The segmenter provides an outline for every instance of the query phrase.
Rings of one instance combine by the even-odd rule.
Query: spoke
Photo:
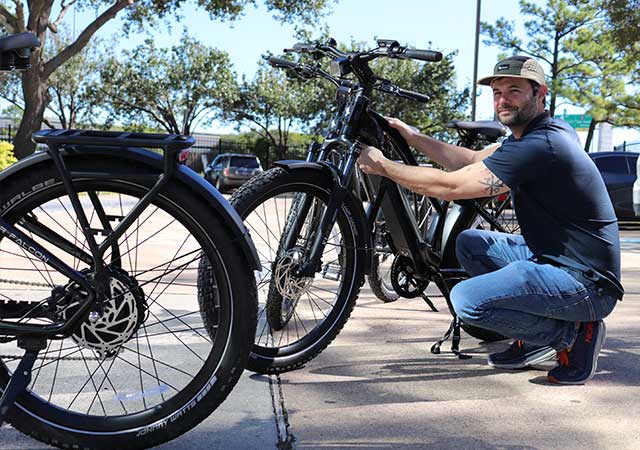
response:
[[[134,349],[127,346],[123,346],[126,350],[136,354],[138,358],[142,357],[153,361],[155,366],[156,363],[165,367],[173,370],[189,377],[189,378],[193,378],[194,374],[181,369],[177,367],[157,359],[152,356],[147,355]],[[157,369],[156,371],[156,377],[157,375]]]
[[[121,355],[117,355],[116,358],[117,359],[139,370],[145,374],[151,377],[156,379],[175,391],[179,393],[179,390],[169,383],[160,378],[157,378],[152,374],[141,367],[136,366],[127,360],[122,357]],[[154,359],[156,362],[165,365],[162,362]],[[133,349],[128,348],[126,349],[135,352]],[[143,357],[147,355],[142,354]],[[193,374],[188,374],[191,376]]]
[[[184,341],[174,334],[164,323],[160,323],[168,332],[170,334],[186,348],[195,356],[199,359],[204,362],[205,361],[198,353],[191,349],[189,345],[185,344]],[[149,312],[154,318],[158,319],[157,317],[154,313],[149,310]],[[209,341],[207,340],[207,342],[211,342]],[[167,312],[169,312],[168,309]]]

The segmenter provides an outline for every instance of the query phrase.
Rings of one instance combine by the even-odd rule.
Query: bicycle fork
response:
[[[343,203],[349,192],[348,184],[355,169],[355,165],[360,153],[359,143],[336,139],[335,143],[349,143],[348,157],[341,164],[340,168],[336,169],[333,165],[326,162],[318,162],[332,172],[333,186],[329,200],[323,213],[318,217],[317,228],[308,256],[298,269],[297,275],[304,277],[312,277],[320,269],[322,255]],[[291,249],[297,240],[297,230],[300,230],[303,223],[311,210],[313,199],[305,196],[304,200],[296,212],[294,225],[288,231],[285,249]],[[333,140],[330,144],[334,144]]]

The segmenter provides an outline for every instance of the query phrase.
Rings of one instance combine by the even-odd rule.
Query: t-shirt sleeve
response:
[[[535,178],[539,178],[549,174],[550,168],[553,161],[553,156],[548,146],[538,137],[533,137],[520,141],[514,141],[508,140],[490,156],[483,161],[487,168],[504,183],[512,189]]]

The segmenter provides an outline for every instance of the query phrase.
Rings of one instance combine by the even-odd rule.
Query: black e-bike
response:
[[[35,133],[32,139],[47,147],[0,172],[0,424],[4,419],[18,430],[48,444],[64,448],[101,449],[139,449],[154,446],[181,435],[207,417],[228,395],[245,367],[256,326],[256,293],[254,271],[260,268],[256,250],[238,214],[217,190],[180,162],[194,141],[191,137],[176,135],[70,130],[45,130]],[[27,33],[0,38],[0,70],[27,70],[31,51],[39,45],[35,35]]]

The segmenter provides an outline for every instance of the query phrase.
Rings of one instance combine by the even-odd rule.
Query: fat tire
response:
[[[174,205],[183,216],[179,220],[186,221],[191,226],[198,223],[190,232],[195,232],[199,242],[204,242],[207,258],[216,258],[217,274],[225,272],[225,305],[230,305],[228,320],[229,333],[224,336],[220,359],[207,361],[184,390],[162,403],[162,407],[148,409],[134,415],[109,416],[101,419],[102,428],[94,421],[86,421],[90,428],[85,427],[84,419],[92,417],[55,406],[27,391],[20,395],[5,417],[16,429],[44,443],[61,448],[108,450],[116,448],[129,450],[149,448],[171,440],[192,428],[210,415],[225,399],[237,382],[246,364],[252,338],[255,332],[257,297],[253,275],[249,263],[237,247],[228,245],[237,235],[237,231],[229,229],[202,200],[193,197],[187,187],[171,181],[159,194],[162,205]],[[59,176],[49,160],[14,174],[2,183],[3,198],[22,197],[19,201],[4,206],[0,214],[10,222],[17,220],[21,215],[20,206],[31,198],[35,196],[46,196],[51,189],[62,190]],[[87,157],[77,156],[66,161],[69,170],[88,173],[99,166],[101,172],[114,174],[112,180],[73,179],[77,189],[112,189],[120,183],[129,186],[132,192],[148,192],[149,185],[144,181],[118,180],[118,173],[149,175],[149,167],[109,157]],[[8,367],[0,359],[0,387],[6,387],[9,378]],[[209,319],[215,306],[199,297],[202,315]],[[55,184],[32,193],[32,187],[51,179]],[[213,330],[204,318],[207,333],[212,336]],[[207,296],[207,291],[200,291],[200,296]],[[202,385],[191,384],[202,381]]]
[[[335,306],[330,311],[331,321],[325,321],[312,331],[313,337],[307,335],[292,345],[286,346],[267,347],[255,344],[249,356],[247,368],[257,373],[268,374],[281,373],[297,369],[320,354],[338,335],[347,321],[354,307],[361,287],[364,281],[364,263],[355,250],[357,239],[357,226],[352,221],[356,215],[349,212],[353,205],[348,200],[343,205],[339,213],[337,222],[341,229],[345,247],[351,252],[346,258],[352,262],[347,265]],[[333,180],[328,174],[315,170],[287,170],[277,167],[264,172],[250,180],[234,193],[230,201],[242,218],[246,220],[250,213],[266,200],[277,194],[287,192],[295,193],[302,191],[310,193],[326,202],[329,196]],[[260,247],[254,234],[254,242]],[[282,240],[274,238],[279,245]],[[271,263],[263,263],[263,268]],[[260,311],[258,329],[260,329]]]

